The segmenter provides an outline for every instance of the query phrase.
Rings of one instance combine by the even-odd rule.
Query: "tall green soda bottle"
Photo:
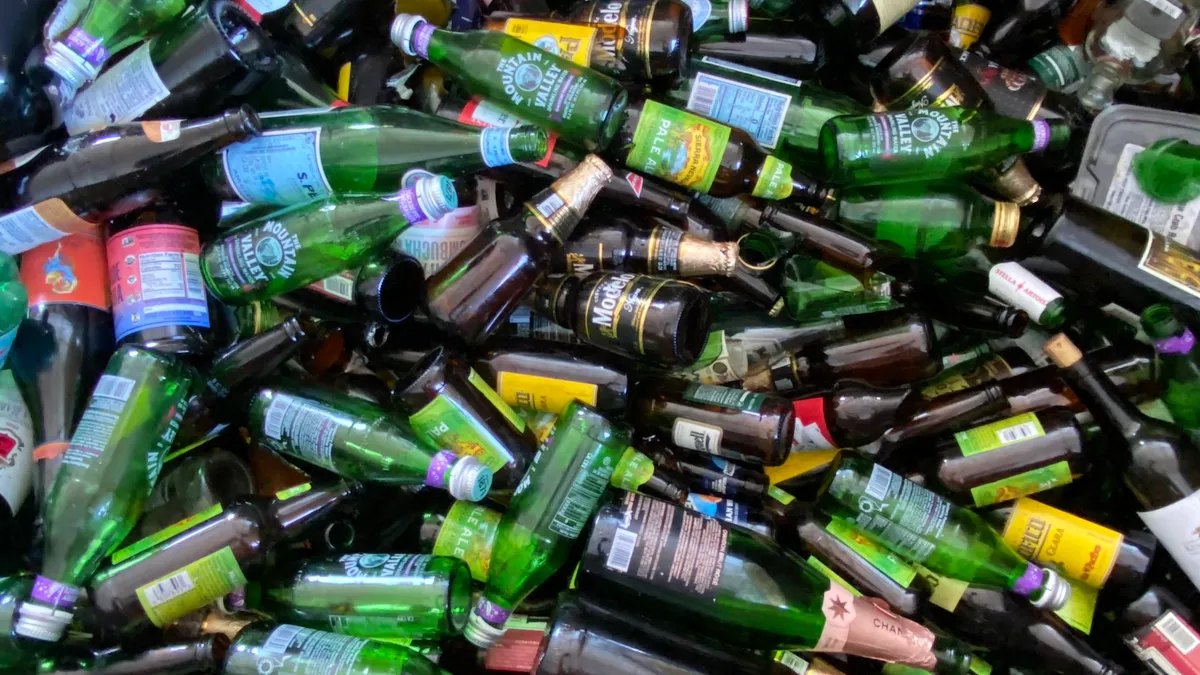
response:
[[[155,482],[180,421],[194,372],[175,358],[128,345],[115,351],[95,388],[72,437],[45,506],[43,567],[35,582],[30,601],[24,604],[16,629],[18,635],[50,642],[58,641],[71,619],[82,584],[88,582],[107,553],[125,538],[132,529]]]
[[[1162,399],[1177,424],[1195,435],[1200,429],[1200,356],[1195,349],[1196,340],[1191,330],[1180,322],[1168,304],[1155,304],[1144,310],[1141,319],[1143,328],[1154,344],[1160,366],[1160,376],[1163,386]]]
[[[950,108],[918,108],[913,110],[865,115],[836,117],[826,122],[820,133],[819,148],[826,178],[835,184],[844,186],[875,185],[913,181],[925,182],[965,175],[989,168],[1014,155],[1063,148],[1070,138],[1070,126],[1062,120],[1021,120],[981,110],[954,107]]]
[[[274,571],[264,583],[263,598],[266,608],[278,619],[343,634],[369,638],[435,639],[460,634],[466,625],[471,605],[471,574],[466,563],[455,558],[415,554],[354,553],[306,560],[297,565],[284,566]]]
[[[300,289],[343,271],[359,267],[386,248],[397,236],[412,224],[437,219],[457,208],[457,194],[452,182],[446,177],[429,175],[418,178],[412,187],[405,187],[393,196],[385,198],[350,196],[296,205],[254,220],[226,232],[206,245],[201,252],[201,269],[210,292],[224,303],[243,304]]]
[[[484,30],[463,32],[440,30],[419,16],[398,14],[391,27],[391,39],[405,54],[425,59],[456,80],[472,95],[481,96],[520,118],[532,122],[589,151],[603,150],[613,140],[622,121],[627,99],[626,91],[612,78],[502,33]]]
[[[471,174],[487,168],[539,160],[547,153],[547,133],[534,127],[479,129],[399,106],[376,106],[261,114],[264,134],[250,141],[236,144],[207,159],[202,169],[208,187],[225,201],[290,205],[347,194],[392,194],[409,183],[404,178],[414,169],[454,176]]]
[[[516,605],[566,562],[572,545],[593,515],[619,461],[630,441],[630,430],[608,420],[592,407],[573,400],[556,422],[551,443],[539,453],[515,492],[497,530],[491,557],[488,584],[469,619],[465,632],[466,638],[478,647],[487,648],[503,637],[505,623]]]
[[[243,628],[229,648],[224,664],[223,675],[307,675],[317,673],[338,675],[446,675],[442,669],[414,650],[402,646],[286,624],[278,625],[256,623]]]
[[[20,278],[20,269],[15,259],[7,254],[0,254],[0,368],[4,365],[17,334],[17,330],[25,315],[28,299],[27,291]]]
[[[422,443],[402,417],[392,415],[370,402],[335,391],[297,383],[283,382],[259,390],[251,400],[248,427],[252,438],[271,450],[307,461],[344,477],[393,485],[424,485],[448,490],[455,499],[478,501],[486,495],[492,484],[492,471],[473,456],[457,457],[450,451],[439,451]]]
[[[199,4],[194,0],[91,0],[80,17],[66,32],[49,43],[44,61],[46,66],[58,76],[57,86],[60,103],[68,103],[77,91],[94,80],[111,56],[147,37],[178,17],[191,5]]]
[[[1070,584],[1054,571],[1025,561],[979,516],[863,457],[842,452],[830,467],[816,501],[817,509],[830,516],[839,517],[856,525],[869,538],[888,549],[941,575],[977,585],[1004,588],[1019,596],[1028,597],[1035,607],[1059,610],[1070,596]]]

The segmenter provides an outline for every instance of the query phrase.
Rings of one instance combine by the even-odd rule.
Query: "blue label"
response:
[[[688,497],[687,507],[705,516],[733,524],[745,526],[749,523],[749,516],[748,509],[745,505],[735,501],[706,495],[691,493]]]
[[[920,30],[924,21],[925,16],[939,8],[945,9],[948,13],[952,5],[951,0],[921,0],[899,21],[899,25],[910,30]]]
[[[163,224],[139,226],[114,235],[108,240],[107,253],[110,275],[114,328],[117,341],[138,331],[167,326],[188,326],[207,329],[210,325],[206,292],[199,264],[200,243],[197,232],[187,227]]]
[[[514,163],[509,144],[509,139],[511,128],[492,127],[483,129],[480,136],[480,151],[485,164],[489,167],[498,167],[510,165]]]
[[[287,205],[307,202],[328,197],[332,192],[320,162],[320,129],[268,132],[259,137],[230,146],[223,152],[225,172],[230,186],[245,202]]]
[[[693,21],[693,30],[698,32],[712,14],[712,6],[710,0],[685,0],[685,3],[691,8]]]
[[[7,332],[0,335],[0,368],[4,365],[13,343],[17,334],[20,323],[19,324]]]
[[[771,149],[777,145],[787,111],[791,101],[791,96],[704,73],[696,73],[687,106],[688,110],[747,131],[764,148]]]

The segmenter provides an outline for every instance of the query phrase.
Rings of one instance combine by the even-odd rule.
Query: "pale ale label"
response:
[[[729,127],[711,120],[652,101],[645,101],[634,134],[633,143],[625,162],[631,168],[701,193],[708,193],[716,176],[731,132]]]
[[[455,502],[447,513],[438,533],[432,549],[433,555],[457,558],[467,563],[473,579],[480,582],[487,582],[489,575],[492,547],[501,516],[498,512],[476,503],[460,500]]]

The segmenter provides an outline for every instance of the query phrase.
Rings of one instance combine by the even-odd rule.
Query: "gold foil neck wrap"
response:
[[[613,175],[611,168],[595,155],[590,153],[578,165],[554,182],[548,189],[562,199],[563,203],[547,213],[542,209],[551,204],[545,200],[544,192],[527,205],[560,242],[565,241],[576,224],[586,211],[600,190],[606,185]],[[540,201],[540,208],[532,205]]]
[[[1019,233],[1020,215],[1020,208],[1017,204],[1010,202],[996,202],[992,231],[989,243],[990,247],[1005,248],[1011,247],[1015,242]]]
[[[211,609],[201,624],[199,630],[201,635],[223,635],[232,640],[246,627],[252,624],[262,622],[270,622],[271,618],[266,615],[251,611],[241,611],[230,614]]]
[[[678,272],[682,277],[705,276],[733,276],[738,262],[738,245],[732,242],[710,242],[691,235],[685,235],[680,240],[678,254]]]
[[[1059,333],[1046,342],[1043,349],[1053,362],[1060,368],[1068,368],[1082,359],[1082,354],[1078,347],[1063,333]]]
[[[772,376],[770,367],[760,367],[759,369],[748,374],[743,380],[742,387],[744,390],[756,392],[769,392],[774,391],[772,383]]]
[[[997,192],[1020,206],[1027,206],[1037,201],[1043,189],[1032,176],[1023,160],[1018,159],[1006,170],[994,176],[989,186]]]

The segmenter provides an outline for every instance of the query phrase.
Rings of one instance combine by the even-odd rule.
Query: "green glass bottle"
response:
[[[17,334],[17,330],[26,313],[28,298],[27,290],[21,280],[20,269],[15,259],[6,253],[0,253],[0,368],[4,365]]]
[[[1020,210],[1015,203],[994,201],[983,196],[967,185],[946,183],[934,185],[911,184],[847,190],[840,194],[835,207],[835,220],[854,232],[895,245],[898,254],[908,258],[935,260],[959,258],[972,249],[984,246],[1004,248],[1012,246],[1019,232]]]
[[[789,315],[796,321],[810,321],[851,314],[868,313],[896,308],[901,305],[892,297],[896,279],[879,272],[871,273],[865,280],[831,265],[810,257],[797,255],[789,258],[784,264],[782,282]]]
[[[89,581],[107,553],[131,532],[161,469],[162,458],[172,443],[194,374],[188,366],[170,357],[130,345],[117,350],[97,383],[64,456],[45,508],[43,564],[29,601],[23,605],[16,633],[37,640],[57,642],[70,621],[81,586]]]
[[[402,646],[286,624],[272,626],[265,623],[256,623],[243,628],[231,645],[224,664],[223,675],[309,675],[315,673],[335,675],[445,675],[445,671],[414,650]]]
[[[201,252],[200,263],[209,291],[221,301],[234,304],[243,304],[300,289],[343,271],[359,267],[386,248],[398,235],[412,224],[437,219],[457,208],[457,194],[451,181],[443,176],[421,176],[412,187],[405,187],[392,197],[383,198],[350,196],[292,206],[227,231],[207,244]]]
[[[1149,307],[1142,313],[1142,326],[1149,337],[1153,339],[1159,362],[1159,375],[1163,384],[1162,399],[1177,424],[1187,430],[1193,432],[1200,431],[1200,360],[1195,349],[1196,340],[1191,330],[1179,321],[1168,304],[1157,304]]]
[[[529,126],[505,129],[479,129],[456,124],[442,118],[398,106],[360,107],[264,114],[261,118],[265,134],[249,141],[229,146],[220,154],[211,156],[202,167],[208,188],[225,201],[290,205],[347,194],[392,194],[411,183],[404,179],[413,168],[453,176],[471,174],[484,169],[540,159],[547,153],[547,136],[542,130]]]
[[[610,422],[595,409],[573,400],[556,423],[550,444],[539,453],[516,491],[498,528],[492,553],[488,583],[468,622],[464,636],[474,644],[485,649],[503,637],[505,623],[517,604],[567,562],[572,545],[593,515],[619,461],[630,441],[630,430]]]
[[[312,559],[274,570],[263,584],[263,605],[277,619],[348,635],[371,638],[434,639],[460,634],[465,626],[471,605],[471,574],[465,562],[454,558],[414,554],[353,553]]]
[[[1200,175],[1197,171],[1200,158],[1200,147],[1180,138],[1161,139],[1136,155],[1132,165],[1133,173],[1139,187],[1156,201],[1168,204],[1184,204],[1200,196]]]
[[[855,524],[870,538],[890,550],[939,574],[981,586],[1005,588],[1017,595],[1029,597],[1034,606],[1058,610],[1064,605],[1070,594],[1070,585],[1053,570],[1026,562],[979,516],[863,457],[842,452],[830,467],[815,503],[818,510],[832,517],[839,517]]]
[[[867,108],[846,96],[823,89],[810,83],[709,56],[701,56],[691,61],[691,77],[683,80],[664,96],[664,101],[674,106],[744,130],[765,150],[794,166],[810,170],[820,169],[818,142],[821,129],[827,120],[840,115],[859,115],[868,112]]]
[[[431,510],[423,514],[419,534],[419,549],[424,553],[460,559],[468,565],[473,579],[485,583],[489,577],[492,551],[502,514],[483,505],[464,501],[455,501],[444,513],[440,510]]]
[[[8,577],[0,577],[0,669],[7,673],[15,673],[26,672],[33,664],[34,654],[23,646],[14,633],[14,627],[19,617],[18,610],[23,600],[28,598],[34,584],[34,577],[30,575],[17,575]]]
[[[423,444],[403,419],[388,413],[372,403],[332,390],[292,383],[282,383],[258,390],[250,404],[248,429],[252,438],[271,450],[304,460],[345,477],[394,485],[426,485],[447,490],[457,499],[480,501],[491,487],[492,472],[477,459],[469,456],[458,458],[451,452],[439,451]]]
[[[78,90],[94,80],[111,56],[147,37],[178,17],[192,5],[199,4],[194,0],[91,0],[76,22],[62,35],[48,43],[45,65],[57,75],[60,104],[70,101]]]
[[[874,185],[912,181],[925,182],[969,174],[990,168],[1017,154],[1060,149],[1070,138],[1070,126],[1062,120],[1020,120],[985,111],[957,108],[921,108],[905,111],[833,118],[821,130],[819,148],[826,178],[836,185]]]
[[[627,98],[625,90],[612,78],[545,51],[506,34],[486,30],[457,33],[439,29],[418,16],[398,14],[392,25],[391,38],[406,54],[428,60],[449,76],[459,81],[470,94],[483,97],[521,118],[542,126],[565,140],[591,151],[606,148],[613,139],[622,121]]]

